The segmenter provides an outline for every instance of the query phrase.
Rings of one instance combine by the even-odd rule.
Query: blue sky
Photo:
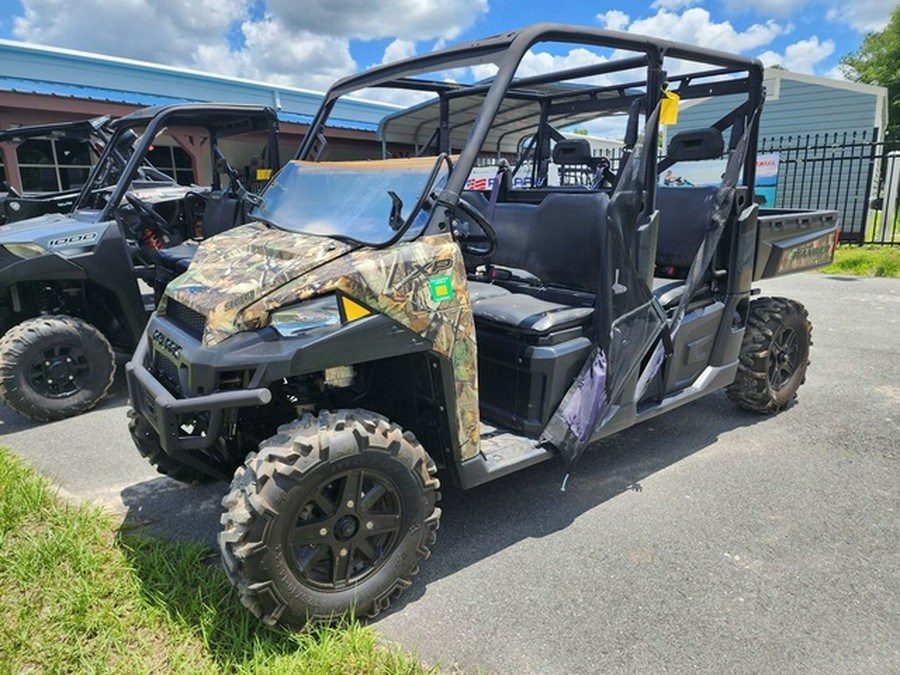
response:
[[[0,37],[136,59],[321,90],[338,77],[381,62],[428,51],[436,46],[478,37],[540,21],[554,21],[627,30],[746,54],[800,72],[839,77],[839,57],[858,48],[866,32],[882,29],[899,0],[649,0],[619,1],[425,0],[159,0],[0,0]],[[566,58],[559,49],[551,56]]]

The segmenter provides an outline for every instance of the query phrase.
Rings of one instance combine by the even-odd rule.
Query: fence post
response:
[[[890,239],[892,243],[895,232],[895,221],[897,217],[898,199],[900,199],[900,150],[887,153],[886,170],[881,229],[881,240],[883,244]]]

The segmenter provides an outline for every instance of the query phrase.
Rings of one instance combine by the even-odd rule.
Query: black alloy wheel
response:
[[[324,590],[338,590],[363,581],[379,569],[385,562],[400,536],[403,519],[403,503],[397,487],[387,474],[372,470],[353,469],[323,480],[311,493],[308,500],[299,509],[294,527],[287,532],[285,546],[294,575],[306,585]]]
[[[95,406],[105,396],[113,381],[115,370],[115,358],[108,340],[97,328],[79,318],[62,315],[49,315],[26,320],[7,331],[0,340],[0,400],[18,413],[37,421],[50,421],[70,417],[84,412]]]
[[[361,409],[310,414],[278,428],[279,433],[261,444],[259,453],[251,454],[235,473],[230,492],[223,500],[224,511],[219,542],[227,576],[237,588],[241,602],[266,623],[298,628],[310,621],[333,621],[352,611],[358,616],[374,617],[411,584],[420,562],[430,556],[440,518],[435,465],[412,434],[374,413]]]
[[[744,409],[766,414],[775,413],[788,407],[797,396],[797,391],[804,382],[809,362],[812,326],[805,308],[799,302],[779,297],[761,297],[751,302],[741,348],[737,374],[734,381],[726,390],[727,397]]]

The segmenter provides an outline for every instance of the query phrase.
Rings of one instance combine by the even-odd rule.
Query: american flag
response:
[[[489,190],[494,180],[494,177],[488,178],[485,177],[481,178],[471,178],[468,180],[464,189],[474,191],[484,191]]]

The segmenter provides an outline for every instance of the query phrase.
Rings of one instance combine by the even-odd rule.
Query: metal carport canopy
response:
[[[520,139],[531,136],[537,131],[540,120],[540,100],[547,98],[553,100],[562,94],[567,102],[615,100],[621,98],[620,91],[596,92],[594,87],[571,84],[544,85],[530,86],[528,90],[512,90],[503,100],[492,125],[483,148],[484,152],[516,153]],[[378,126],[377,139],[387,143],[401,143],[419,147],[427,143],[438,127],[440,119],[440,102],[437,97],[424,103],[385,117]],[[462,149],[470,129],[484,101],[484,87],[479,83],[480,93],[467,95],[452,95],[450,102],[450,147],[455,150]],[[570,126],[588,122],[600,116],[598,111],[582,111],[551,115],[548,121],[555,126]],[[575,95],[579,89],[586,89],[584,96]],[[627,111],[629,105],[626,101],[620,111]]]

